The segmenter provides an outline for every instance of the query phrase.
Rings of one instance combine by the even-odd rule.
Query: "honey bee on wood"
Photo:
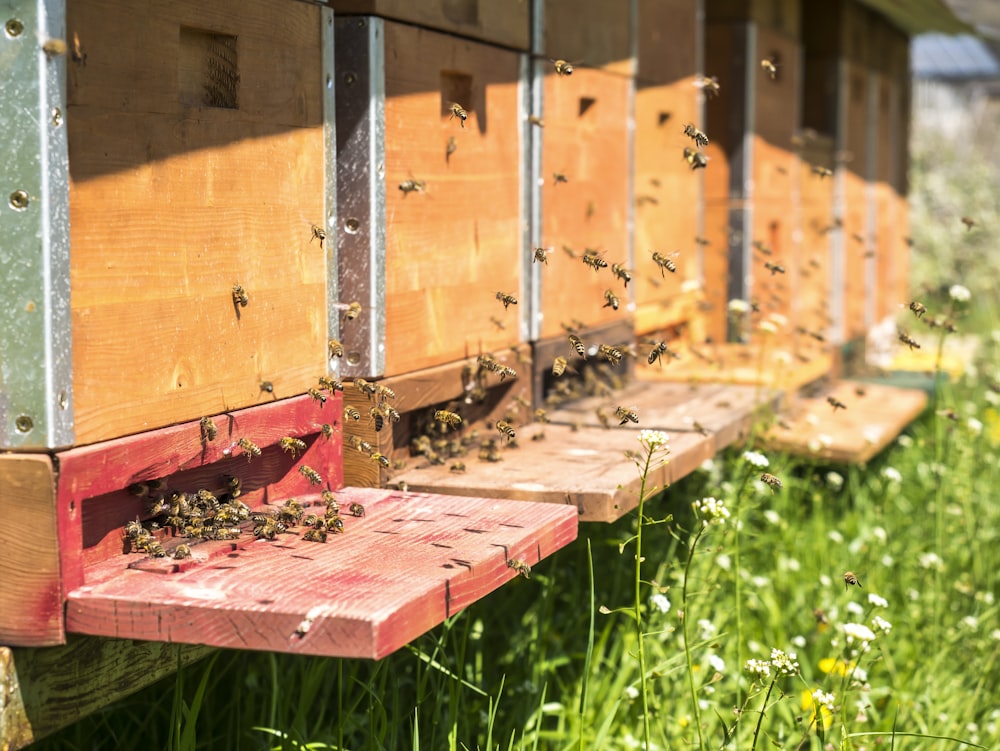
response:
[[[910,337],[908,333],[904,330],[900,329],[898,331],[898,337],[899,341],[908,346],[911,351],[914,349],[921,349],[920,344]]]
[[[261,449],[249,439],[245,438],[240,438],[237,443],[247,457],[247,462],[251,461],[253,456],[261,456]]]
[[[243,287],[239,283],[235,283],[232,288],[232,296],[234,304],[244,308],[248,306],[249,299],[248,295]]]
[[[608,266],[607,262],[603,259],[598,251],[591,249],[585,249],[582,259],[583,263],[597,271]]]
[[[690,123],[684,125],[683,134],[691,138],[697,147],[702,148],[709,146],[709,140],[705,133],[700,130]]]
[[[848,571],[843,574],[843,579],[845,582],[845,590],[850,586],[857,586],[862,589],[862,586],[856,574],[852,571]]]
[[[507,562],[507,566],[513,570],[518,574],[522,575],[526,579],[530,579],[531,570],[531,566],[522,560],[516,559],[509,559]]]
[[[306,531],[301,538],[306,541],[321,543],[327,543],[328,533],[325,522],[321,522],[322,526],[314,526]]]
[[[466,465],[462,462],[456,462],[449,467],[449,471],[453,473],[460,474],[466,472]]]
[[[434,414],[434,419],[443,424],[452,427],[457,427],[463,423],[462,417],[456,413],[446,410],[436,410]]]
[[[364,506],[357,502],[352,502],[349,507],[349,513],[356,517],[364,517],[366,512]]]
[[[318,239],[321,248],[323,248],[327,236],[325,230],[318,225],[312,224],[311,227],[311,234],[310,243],[314,240]]]
[[[328,441],[332,438],[334,431],[333,426],[327,423],[325,423],[320,426],[320,432]]]
[[[606,429],[610,429],[611,425],[610,420],[610,416],[607,412],[603,407],[600,407],[595,410],[595,415],[599,423]]]
[[[330,358],[342,358],[345,353],[342,343],[335,339],[328,339],[328,350]]]
[[[351,406],[344,406],[344,414],[345,418],[355,421],[355,422],[360,421],[361,416],[359,411],[355,408]]]
[[[384,426],[384,417],[377,406],[372,406],[369,411],[370,417],[370,421],[374,426],[375,432],[381,432]]]
[[[318,380],[318,385],[323,388],[331,392],[339,391],[343,392],[344,388],[343,384],[340,380],[331,378],[322,375]]]
[[[287,436],[280,439],[279,445],[283,452],[291,453],[293,458],[294,458],[308,447],[305,442],[297,438]]]
[[[529,115],[528,119],[529,123],[538,127],[543,128],[544,126],[544,120],[540,117],[536,115]]]
[[[370,382],[363,378],[356,378],[352,383],[359,392],[370,400],[378,393],[378,387]]]
[[[548,255],[552,248],[543,248],[539,247],[533,249],[533,256],[532,263],[539,262],[547,264],[548,262]]]
[[[328,532],[335,534],[340,534],[344,533],[344,526],[343,521],[339,515],[335,513],[331,514],[328,514],[324,519]]]
[[[328,397],[324,394],[318,390],[314,388],[307,389],[307,394],[315,401],[319,402],[321,407],[325,405]]]
[[[149,557],[156,558],[162,558],[167,556],[166,551],[160,542],[155,538],[150,536],[140,541],[138,548],[141,552],[145,552]]]
[[[581,339],[576,334],[569,334],[568,338],[571,345],[577,354],[579,356],[585,360],[587,359],[586,349]]]
[[[627,287],[632,278],[630,273],[622,263],[616,263],[611,266],[612,273],[615,277],[623,281],[625,287]]]
[[[459,104],[455,102],[451,102],[449,105],[449,110],[451,113],[450,119],[459,118],[460,120],[461,127],[464,128],[464,124],[468,117],[467,111]]]
[[[539,408],[534,411],[534,417],[535,421],[541,423],[545,424],[551,422],[545,409]]]
[[[816,175],[821,179],[833,176],[833,171],[830,169],[822,166],[816,165],[812,165],[811,172]]]
[[[256,521],[253,528],[253,534],[259,539],[274,540],[278,534],[283,533],[287,531],[287,527],[276,519],[269,516],[264,516]]]
[[[701,76],[692,84],[701,89],[711,98],[718,96],[720,89],[720,85],[716,76]]]
[[[768,75],[771,80],[777,80],[778,65],[774,58],[765,58],[760,61],[761,67]]]
[[[217,436],[217,427],[212,418],[207,416],[200,419],[200,430],[202,443],[215,440]]]
[[[767,260],[764,264],[765,269],[766,269],[770,272],[772,276],[779,273],[783,274],[787,272],[782,265],[773,263]]]
[[[553,361],[552,370],[553,375],[557,377],[562,375],[565,373],[567,366],[567,361],[565,357],[560,356],[556,356]]]
[[[620,303],[619,298],[615,295],[611,289],[606,289],[604,295],[606,302],[602,307],[610,307],[616,311],[619,309]]]
[[[553,186],[557,185],[561,183],[568,183],[569,181],[567,176],[563,173],[557,172],[553,172]]]
[[[507,294],[501,291],[498,291],[495,296],[498,301],[502,302],[506,311],[510,305],[517,305],[517,299],[512,295]]]
[[[513,427],[508,422],[500,420],[495,423],[495,426],[502,438],[512,440],[516,438],[516,433]]]
[[[781,489],[783,486],[782,481],[777,477],[768,473],[763,473],[760,478],[761,481],[772,488],[772,493],[774,489]]]
[[[361,439],[357,435],[353,435],[348,438],[348,443],[359,451],[370,454],[374,452],[374,447],[369,443]]]
[[[324,484],[321,475],[314,469],[306,465],[300,465],[298,472],[307,478],[311,485],[315,485],[318,486]]]
[[[350,321],[356,320],[360,316],[363,311],[363,308],[360,302],[356,301],[349,303],[344,313],[345,320]]]
[[[598,357],[606,360],[616,367],[621,361],[624,354],[622,350],[613,346],[601,344],[598,348]]]
[[[708,157],[701,152],[686,146],[683,150],[683,156],[692,171],[699,169],[704,169],[707,167]]]
[[[971,229],[977,225],[977,221],[967,216],[961,217],[961,221],[965,226],[967,231],[971,230]]]
[[[570,76],[574,72],[574,68],[573,64],[565,60],[559,59],[549,59],[553,63],[556,73],[560,76]]]
[[[638,424],[639,420],[637,412],[635,410],[619,406],[616,410],[616,415],[620,420],[619,424],[624,425],[628,422],[632,422]]]
[[[675,273],[677,269],[676,263],[672,260],[679,255],[679,251],[676,251],[670,254],[662,254],[656,251],[652,251],[652,260],[661,268],[661,277],[665,276],[664,271],[665,270]]]
[[[846,411],[847,405],[832,396],[827,396],[827,402],[832,406],[834,413],[839,409],[845,409]]]
[[[191,548],[185,544],[180,544],[174,548],[173,554],[173,558],[178,560],[188,558],[190,558],[192,554]]]
[[[420,180],[408,179],[399,184],[399,189],[405,196],[412,192],[423,192],[426,187],[425,181]]]

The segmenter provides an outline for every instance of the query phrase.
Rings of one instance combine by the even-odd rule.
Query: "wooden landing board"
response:
[[[792,415],[783,420],[789,427],[774,426],[761,440],[769,449],[821,458],[836,463],[864,463],[881,451],[924,409],[928,397],[925,391],[845,380],[835,382],[829,390],[819,395],[801,399]],[[846,409],[834,409],[826,399],[831,396],[846,405]]]
[[[466,471],[462,473],[451,472],[450,464],[431,466],[424,460],[394,478],[395,482],[405,482],[409,489],[468,496],[500,497],[526,501],[538,501],[574,507],[581,521],[613,522],[638,505],[639,475],[633,460],[624,455],[626,451],[638,453],[641,449],[636,431],[618,427],[573,429],[569,426],[532,424],[518,428],[518,448],[505,450],[502,461],[494,463],[473,459],[465,461]],[[671,434],[669,463],[653,470],[647,484],[665,486],[681,479],[714,455],[712,440],[697,433]],[[532,440],[538,433],[544,433],[544,440]]]
[[[631,429],[649,428],[666,431],[672,435],[676,431],[702,433],[711,439],[714,453],[720,451],[731,444],[749,435],[756,409],[760,407],[770,412],[778,407],[779,393],[752,386],[713,384],[691,384],[638,382],[629,385],[614,396],[614,403],[609,407],[609,398],[593,397],[579,400],[548,414],[553,422],[563,424],[579,424],[586,427],[601,427],[596,410],[603,407],[613,417],[616,404],[635,409],[639,416],[640,424],[626,423]]]
[[[381,659],[516,576],[506,562],[517,558],[532,566],[577,537],[577,510],[558,506],[373,489],[344,488],[336,493],[344,514],[346,533],[332,536],[326,544],[307,542],[292,534],[282,534],[274,542],[256,541],[173,574],[129,567],[142,555],[122,555],[87,568],[85,585],[68,594],[67,631],[92,635],[341,657]],[[362,519],[346,515],[351,502],[361,502],[367,513]],[[200,559],[199,545],[192,545],[196,561]]]

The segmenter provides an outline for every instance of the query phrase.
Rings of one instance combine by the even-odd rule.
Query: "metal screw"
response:
[[[67,394],[66,390],[61,390],[58,397],[58,404],[61,410],[65,410],[68,408],[69,404],[68,394]]]
[[[5,27],[6,33],[11,37],[16,37],[22,34],[24,30],[24,24],[17,19],[10,19],[6,22]]]
[[[351,86],[355,84],[357,80],[357,76],[351,72],[346,72],[344,75],[344,81],[346,85]]]
[[[360,229],[360,222],[355,218],[349,218],[345,220],[345,229],[348,233],[352,234],[356,234]]]
[[[15,426],[18,431],[22,433],[29,433],[33,428],[33,421],[28,415],[19,415],[15,421]]]
[[[358,365],[361,361],[362,357],[360,352],[354,351],[350,351],[347,355],[346,359],[349,364],[353,366]]]
[[[23,190],[17,190],[10,195],[9,200],[9,205],[16,210],[23,210],[27,208],[30,200],[27,192]]]

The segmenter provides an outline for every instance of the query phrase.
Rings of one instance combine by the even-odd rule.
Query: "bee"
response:
[[[383,404],[380,408],[382,415],[387,419],[394,423],[398,423],[400,421],[401,417],[400,413],[394,408],[388,405]]]
[[[451,113],[450,119],[459,118],[460,120],[461,127],[464,128],[464,124],[468,117],[467,111],[459,104],[455,102],[451,102],[449,105],[449,110]]]
[[[844,403],[832,396],[827,396],[827,402],[832,406],[834,413],[839,409],[846,409],[847,407]]]
[[[449,470],[453,473],[466,473],[466,465],[462,462],[456,462],[450,466]]]
[[[311,234],[310,243],[314,240],[318,239],[322,249],[327,236],[326,232],[323,228],[314,224],[311,227]]]
[[[534,411],[534,417],[535,421],[541,423],[545,424],[551,422],[545,409],[539,408]]]
[[[500,319],[496,316],[491,316],[490,321],[496,326],[497,330],[502,331],[506,330],[506,323]]]
[[[709,140],[706,135],[692,124],[688,123],[684,127],[683,131],[684,135],[690,137],[697,147],[702,148],[709,146]]]
[[[244,308],[248,305],[249,299],[248,295],[244,289],[239,283],[235,283],[232,289],[232,296],[234,304]]]
[[[661,277],[664,277],[664,270],[670,271],[671,273],[675,273],[677,269],[675,262],[671,259],[679,255],[679,251],[666,255],[665,255],[653,250],[652,255],[653,261],[661,268]]]
[[[268,393],[274,396],[274,386],[272,382],[265,380],[260,382],[259,389],[261,393]]]
[[[128,521],[123,529],[123,534],[124,538],[134,543],[138,541],[148,534],[148,532],[137,517],[135,521]]]
[[[507,377],[513,378],[517,378],[517,371],[509,366],[501,366],[499,371],[500,381],[503,382]]]
[[[70,57],[74,63],[76,63],[81,67],[86,66],[87,54],[83,49],[77,32],[74,32],[73,37],[73,44],[70,53]]]
[[[209,441],[213,441],[217,436],[217,427],[212,418],[207,416],[200,419],[200,425],[201,439],[203,443]]]
[[[480,461],[483,461],[495,463],[503,460],[501,455],[494,440],[490,440],[480,446],[478,457]]]
[[[852,571],[848,571],[843,574],[843,579],[845,583],[845,590],[850,586],[857,586],[862,589],[862,586],[856,574]]]
[[[328,440],[332,438],[334,431],[333,426],[327,423],[321,424],[320,430],[321,434]]]
[[[560,59],[550,59],[554,66],[556,73],[561,76],[570,76],[574,71],[574,65],[567,61]]]
[[[654,345],[649,354],[647,360],[649,365],[653,365],[655,362],[659,361],[662,367],[662,356],[669,351],[665,341],[657,341]]]
[[[579,254],[573,248],[569,246],[564,244],[562,247],[563,252],[567,255],[572,259],[578,258]]]
[[[360,518],[365,516],[365,509],[363,505],[357,502],[352,502],[349,507],[349,513],[356,517]]]
[[[712,243],[706,238],[699,236],[694,237],[694,241],[698,246],[706,247]]]
[[[352,321],[357,319],[363,311],[362,305],[359,302],[355,301],[348,304],[348,305],[344,313],[345,320]]]
[[[567,361],[565,357],[560,356],[556,356],[553,361],[552,370],[553,375],[557,377],[564,374],[567,366]]]
[[[907,345],[911,351],[914,349],[921,349],[920,344],[910,337],[906,331],[900,329],[898,332],[898,337],[899,341]]]
[[[602,426],[606,429],[610,429],[611,426],[610,421],[610,416],[604,408],[600,407],[595,410],[595,415]]]
[[[398,187],[403,192],[404,196],[412,192],[423,192],[426,187],[425,181],[419,180],[409,179],[400,183]]]
[[[764,264],[765,270],[766,268],[770,272],[772,276],[779,273],[783,274],[786,273],[785,268],[781,265],[766,261]]]
[[[320,403],[320,406],[323,406],[327,400],[328,397],[326,395],[314,388],[308,388],[307,393],[311,398]]]
[[[500,420],[495,423],[495,426],[502,438],[505,438],[511,440],[515,439],[516,433],[513,427],[508,422]]]
[[[238,440],[238,445],[247,456],[247,462],[251,461],[253,456],[261,456],[261,450],[257,445],[247,438],[243,437]]]
[[[378,452],[374,452],[370,454],[370,459],[375,463],[385,469],[389,468],[391,464],[389,458]]]
[[[781,489],[783,486],[782,481],[777,477],[768,473],[763,473],[760,478],[761,481],[767,485],[773,489]]]
[[[374,447],[369,443],[359,438],[358,436],[353,435],[348,438],[349,444],[360,452],[371,454],[374,452]]]
[[[230,475],[223,476],[223,482],[230,497],[236,499],[242,494],[242,481],[238,477]]]
[[[583,263],[597,271],[608,266],[607,262],[601,258],[599,253],[595,250],[591,249],[586,249],[582,257]]]
[[[706,427],[697,421],[693,421],[692,424],[693,429],[700,434],[705,437],[709,437],[711,435],[711,431]]]
[[[141,541],[139,548],[140,552],[145,552],[149,557],[156,558],[161,558],[166,557],[166,551],[160,542],[151,536],[150,537]]]
[[[604,295],[606,302],[602,307],[610,307],[616,311],[619,309],[620,303],[619,298],[615,295],[611,289],[606,289]]]
[[[598,348],[598,356],[610,362],[613,366],[617,366],[621,361],[624,354],[621,349],[608,345],[601,344]]]
[[[585,360],[587,360],[586,349],[581,339],[576,334],[569,334],[568,338],[571,345],[578,355]]]
[[[457,142],[454,136],[451,136],[448,141],[446,145],[446,162],[450,162],[450,156],[457,151]]]
[[[776,62],[773,58],[765,58],[760,61],[761,68],[767,73],[771,80],[776,80],[778,64]]]
[[[921,318],[927,311],[926,307],[918,301],[914,300],[909,303],[909,310],[912,311],[917,318]]]
[[[611,267],[612,272],[615,277],[623,281],[625,287],[627,288],[628,284],[631,280],[631,275],[624,265],[619,263],[614,263]]]
[[[816,175],[821,179],[833,176],[833,171],[830,169],[822,166],[816,165],[812,165],[811,172]]]
[[[308,479],[311,485],[322,485],[323,481],[319,473],[314,469],[306,465],[300,465],[298,472]]]
[[[463,420],[459,414],[446,410],[436,410],[434,414],[434,419],[439,422],[447,426],[456,427],[462,424]]]
[[[364,395],[370,400],[378,393],[378,387],[363,378],[356,378],[353,382],[354,385],[359,392]]]
[[[683,156],[692,171],[699,169],[705,169],[707,166],[708,157],[701,152],[686,146],[683,151]]]
[[[543,128],[544,126],[544,120],[536,115],[529,115],[528,119],[529,123],[538,127]]]
[[[191,557],[192,553],[191,549],[188,545],[184,544],[180,544],[174,549],[173,554],[173,558],[178,560],[187,558]]]
[[[619,425],[624,425],[628,422],[632,422],[638,424],[639,421],[637,412],[633,409],[629,409],[624,407],[619,406],[616,410],[616,416],[621,419]]]
[[[557,172],[553,172],[553,185],[557,185],[560,183],[568,183],[568,177],[563,173]]]
[[[285,524],[271,516],[265,515],[258,515],[253,528],[253,534],[259,539],[274,540],[278,534],[286,532],[287,528]]]
[[[694,83],[695,86],[701,89],[711,98],[718,96],[720,90],[720,86],[717,77],[713,76],[700,76]]]
[[[548,260],[548,255],[551,249],[548,249],[539,247],[534,249],[533,254],[533,263],[538,262],[545,263],[547,266]]]
[[[324,388],[332,393],[335,391],[344,391],[343,383],[339,380],[323,376],[318,378],[318,384],[320,388]]]
[[[773,251],[760,240],[754,240],[751,244],[754,249],[755,249],[764,255],[769,256],[773,255]]]
[[[325,523],[320,526],[314,526],[306,531],[301,538],[306,541],[321,543],[326,543],[328,535]]]
[[[509,559],[507,562],[507,566],[513,570],[518,574],[522,575],[526,579],[530,579],[531,570],[531,566],[522,560],[516,559]]]
[[[292,453],[293,458],[297,456],[297,454],[305,450],[307,446],[305,442],[297,438],[287,437],[280,438],[279,445],[284,452]]]
[[[977,222],[973,219],[967,216],[961,217],[961,221],[965,226],[967,231],[971,230],[972,228],[976,226]]]
[[[497,291],[495,298],[499,301],[503,303],[505,311],[510,305],[517,305],[517,299],[513,296],[505,293],[501,291]]]
[[[344,357],[345,351],[342,343],[335,339],[328,339],[328,350],[330,358],[339,358]]]
[[[43,44],[42,48],[49,59],[63,55],[68,51],[69,47],[65,40],[61,39],[49,39]]]
[[[350,419],[356,421],[360,421],[360,414],[357,409],[351,406],[344,406],[344,414],[345,418]]]

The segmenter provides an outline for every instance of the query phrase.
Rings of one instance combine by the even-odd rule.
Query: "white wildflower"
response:
[[[864,609],[862,605],[852,600],[846,604],[845,609],[847,612],[853,615],[861,615],[864,613]]]
[[[669,440],[668,434],[662,431],[644,429],[639,432],[638,440],[651,451],[667,444]]]
[[[902,474],[895,468],[890,466],[882,467],[881,473],[881,477],[885,480],[891,483],[902,483]]]
[[[883,429],[877,426],[866,426],[862,431],[862,436],[867,444],[875,445],[880,443],[884,433]]]
[[[695,278],[685,279],[681,286],[681,292],[684,294],[690,294],[698,292],[702,289],[702,284],[700,280]]]
[[[773,334],[778,332],[778,328],[773,322],[765,320],[766,321],[761,321],[758,325],[758,330],[763,333],[768,334]]]
[[[661,593],[656,593],[650,599],[650,604],[661,613],[665,614],[669,612],[671,608],[671,603],[665,595]]]
[[[967,427],[969,431],[977,435],[981,434],[983,429],[983,423],[979,420],[973,417],[969,417],[967,423]]]
[[[844,484],[844,477],[837,472],[831,471],[826,474],[825,479],[830,488],[836,491],[841,490]]]
[[[902,434],[897,438],[897,442],[900,447],[907,448],[913,446],[913,440],[912,436],[906,434]]]
[[[886,608],[888,607],[888,601],[884,598],[872,592],[868,592],[868,601],[873,607]]]
[[[772,509],[768,509],[763,512],[764,519],[769,523],[776,526],[780,524],[782,520],[780,514]]]
[[[717,632],[717,627],[714,622],[708,619],[698,619],[697,624],[700,634],[700,638],[703,640],[707,640],[713,638]]]
[[[770,662],[772,667],[778,675],[793,675],[797,673],[799,669],[799,664],[797,661],[795,653],[787,653],[776,648],[772,648]]]
[[[740,299],[731,299],[728,304],[728,309],[731,314],[743,315],[749,312],[751,308],[747,301]]]
[[[872,527],[872,536],[878,541],[884,545],[887,541],[887,532],[883,527],[879,526]]]
[[[791,644],[801,649],[807,647],[807,642],[806,638],[802,635],[794,635],[790,640]]]
[[[823,448],[829,448],[833,443],[833,439],[829,434],[820,433],[815,437]]]
[[[940,570],[944,568],[942,559],[935,552],[928,552],[918,555],[918,562],[920,566],[926,569],[935,569]]]
[[[765,455],[759,452],[747,450],[743,453],[742,458],[756,469],[766,469],[769,465],[769,461]]]
[[[966,287],[958,284],[954,284],[949,289],[949,296],[954,302],[965,303],[971,299],[971,291]]]
[[[863,650],[866,650],[869,643],[875,640],[876,636],[874,632],[868,627],[862,624],[852,622],[843,624],[842,629],[847,641],[849,645],[855,642],[859,642]]]
[[[842,544],[844,541],[844,537],[838,530],[832,529],[828,531],[827,535],[830,540],[836,544]]]
[[[971,615],[967,615],[960,620],[961,625],[971,630],[977,630],[979,626],[979,619],[975,616]]]
[[[623,693],[628,700],[632,701],[639,697],[640,693],[638,688],[633,685],[629,685],[625,687],[625,688]]]
[[[788,352],[784,350],[779,350],[774,352],[773,357],[773,361],[781,365],[790,365],[793,361],[793,356]]]
[[[730,516],[730,512],[724,502],[713,497],[708,497],[697,500],[693,504],[694,509],[703,517],[703,521],[706,526],[710,524],[724,524]]]
[[[880,563],[884,568],[891,569],[895,562],[894,557],[890,554],[884,554],[880,559]]]
[[[811,695],[814,703],[818,706],[825,709],[831,713],[835,712],[834,711],[835,696],[831,693],[825,692],[820,689],[816,689]]]
[[[720,553],[716,558],[716,563],[721,569],[725,571],[729,571],[732,564],[731,559],[728,554]]]
[[[762,682],[770,677],[770,666],[768,662],[755,659],[748,659],[744,666],[744,671]]]
[[[726,668],[724,660],[719,655],[714,653],[709,653],[707,660],[708,664],[717,672],[724,673]]]
[[[892,624],[883,618],[875,614],[872,619],[872,625],[874,630],[887,635],[892,629]]]

